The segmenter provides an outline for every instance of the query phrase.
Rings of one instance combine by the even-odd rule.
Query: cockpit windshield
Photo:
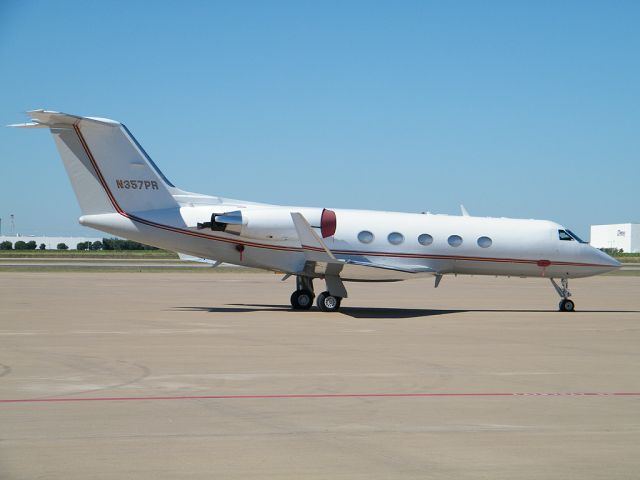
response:
[[[567,241],[576,241],[583,244],[588,243],[584,241],[574,233],[571,231],[567,229],[568,230],[558,230],[559,238],[560,240]]]
[[[580,243],[586,244],[587,242],[583,240],[570,230],[566,230],[567,233],[573,238]]]

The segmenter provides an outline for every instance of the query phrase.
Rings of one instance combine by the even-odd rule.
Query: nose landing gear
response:
[[[569,299],[562,299],[559,305],[559,311],[570,312],[575,311],[575,305],[573,301]]]
[[[555,289],[561,298],[559,305],[559,311],[568,312],[575,311],[575,303],[568,298],[572,296],[568,286],[568,278],[561,278],[561,283],[560,287],[552,277],[550,280]]]

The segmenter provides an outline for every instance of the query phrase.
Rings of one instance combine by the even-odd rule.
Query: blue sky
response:
[[[640,221],[638,180],[640,149],[640,2],[539,1],[523,2],[192,2],[70,1],[59,2],[3,0],[0,6],[0,124],[24,121],[24,110],[42,108],[122,120],[174,184],[187,190],[272,203],[458,214],[462,202],[473,215],[555,219],[587,237],[589,224]],[[49,133],[0,128],[0,216],[7,234],[10,214],[16,215],[16,230],[24,234],[81,234],[93,232],[76,224],[80,212]]]

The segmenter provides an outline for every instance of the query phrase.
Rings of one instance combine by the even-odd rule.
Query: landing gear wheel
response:
[[[330,295],[329,291],[326,291],[317,296],[317,305],[320,310],[324,312],[335,312],[339,310],[342,298]]]
[[[568,299],[564,299],[560,302],[559,306],[559,310],[565,312],[571,312],[575,311],[575,304],[572,300]]]
[[[291,305],[294,310],[306,310],[310,309],[313,304],[314,295],[311,291],[307,290],[295,290],[291,296]]]
[[[562,299],[559,305],[559,311],[566,312],[571,312],[575,311],[575,303],[568,298],[571,297],[571,293],[569,290],[568,282],[568,278],[562,278],[560,287],[553,278],[549,278],[551,282],[558,294]]]

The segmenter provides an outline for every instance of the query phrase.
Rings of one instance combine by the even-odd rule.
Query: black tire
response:
[[[324,312],[335,312],[339,310],[342,298],[330,295],[329,292],[322,292],[318,297],[316,302],[319,309]]]
[[[314,294],[307,290],[296,290],[291,296],[291,304],[293,309],[298,310],[306,310],[310,309],[313,304],[314,298]]]
[[[564,299],[560,302],[559,309],[560,311],[567,312],[571,312],[575,311],[575,304],[572,300],[568,299]]]

